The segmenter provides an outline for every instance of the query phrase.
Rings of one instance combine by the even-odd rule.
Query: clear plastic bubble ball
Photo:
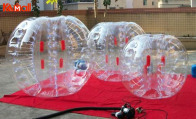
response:
[[[26,93],[33,96],[44,97],[55,97],[69,95],[75,93],[80,90],[87,81],[90,75],[89,66],[88,56],[84,54],[86,54],[87,43],[86,41],[89,31],[86,27],[81,21],[74,17],[68,16],[60,16],[51,18],[47,17],[31,18],[26,20],[19,24],[13,32],[9,40],[7,47],[7,52],[6,57],[12,66],[13,76],[17,83],[20,88]]]
[[[139,35],[144,33],[143,29],[138,25],[136,23],[130,22],[104,22],[98,24],[90,31],[87,44],[90,49],[91,49],[91,53],[89,53],[91,56],[91,61],[93,65],[93,68],[95,76],[102,80],[109,81],[114,81],[118,82],[121,81],[121,78],[119,66],[120,65],[122,64],[122,56],[123,52],[122,52],[124,47],[129,41],[132,37]]]
[[[176,94],[182,87],[186,79],[187,73],[187,66],[188,58],[186,50],[180,41],[176,38],[172,36],[168,35],[161,35],[163,34],[155,35],[146,34],[144,35],[139,35],[133,38],[133,40],[126,45],[124,49],[124,63],[121,69],[124,75],[123,79],[123,83],[128,90],[135,95],[141,97],[149,99],[156,99],[167,98],[172,96]]]

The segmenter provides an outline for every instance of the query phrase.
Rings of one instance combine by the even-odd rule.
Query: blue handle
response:
[[[192,77],[196,78],[196,64],[194,65],[192,65],[192,70],[191,68],[192,76]]]

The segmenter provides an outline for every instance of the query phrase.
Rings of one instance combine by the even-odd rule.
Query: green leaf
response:
[[[107,6],[111,4],[111,0],[104,0],[103,3],[104,6]]]

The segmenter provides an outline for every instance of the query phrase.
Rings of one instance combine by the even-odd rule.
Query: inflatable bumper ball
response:
[[[53,17],[55,18],[43,17],[26,19],[17,26],[11,35],[7,47],[7,52],[6,57],[12,66],[13,76],[19,87],[26,93],[32,96],[45,97],[53,97],[64,96],[69,95],[75,93],[81,89],[85,85],[90,75],[89,67],[90,68],[89,62],[87,54],[87,43],[86,41],[89,31],[86,27],[81,21],[74,17],[66,16]]]
[[[147,34],[145,35],[139,35],[133,38],[132,41],[127,44],[124,49],[124,62],[125,62],[121,68],[124,75],[123,79],[123,83],[128,90],[135,95],[141,97],[149,99],[157,99],[166,98],[170,97],[174,95],[181,89],[183,85],[186,80],[187,72],[187,66],[188,58],[187,53],[185,48],[180,41],[176,38],[172,36],[168,35],[153,35]]]

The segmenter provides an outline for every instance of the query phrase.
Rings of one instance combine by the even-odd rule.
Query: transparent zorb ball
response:
[[[138,25],[136,23],[130,22],[104,22],[98,24],[90,31],[87,44],[91,51],[89,55],[91,55],[91,61],[93,65],[93,68],[95,76],[102,80],[108,81],[112,81],[117,82],[121,81],[121,78],[119,66],[120,65],[122,64],[122,56],[123,52],[122,52],[124,47],[129,41],[132,37],[139,35],[144,33],[143,29]]]
[[[153,35],[147,34],[145,35],[139,35],[133,38],[133,40],[126,45],[124,49],[124,63],[121,69],[124,75],[123,79],[123,83],[128,90],[135,95],[141,97],[149,99],[154,99],[167,98],[172,96],[176,94],[182,87],[186,79],[187,73],[187,64],[188,58],[186,50],[180,41],[176,38],[172,36],[159,34],[160,35]]]
[[[13,32],[9,40],[7,47],[7,52],[6,57],[12,66],[13,75],[19,87],[26,93],[33,96],[46,97],[55,97],[69,95],[75,93],[81,89],[87,81],[90,75],[89,68],[89,64],[88,57],[85,55],[87,46],[86,41],[89,31],[86,27],[81,21],[74,17],[70,16],[60,16],[51,18],[47,17],[31,18],[26,20],[19,24]]]

